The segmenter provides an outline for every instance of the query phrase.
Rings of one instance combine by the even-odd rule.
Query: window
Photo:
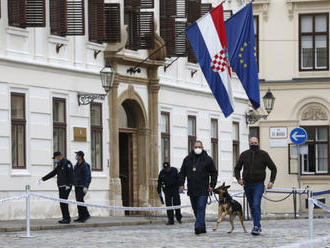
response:
[[[111,43],[120,42],[121,35],[120,34],[120,4],[104,3],[104,0],[88,0],[88,14],[89,36],[89,41],[99,43],[107,42]]]
[[[70,36],[85,35],[85,25],[84,4],[84,0],[50,0],[50,26],[52,35],[65,36]]]
[[[91,158],[92,170],[98,171],[102,171],[103,167],[102,164],[103,158],[102,154],[103,142],[103,134],[102,113],[102,104],[100,103],[92,103],[90,106],[90,111],[91,133]]]
[[[249,127],[249,138],[254,137],[258,138],[258,139],[260,143],[259,131],[259,127]]]
[[[199,12],[199,17],[200,15],[200,0],[160,0],[160,35],[166,43],[166,57],[183,57],[193,51],[191,49],[187,51],[187,42],[184,30],[187,26],[187,22],[192,21],[198,14],[196,16],[195,12]]]
[[[217,171],[218,169],[218,120],[216,119],[211,119],[211,155],[213,159],[214,163],[216,165]]]
[[[305,143],[299,147],[300,161],[300,166],[302,174],[329,174],[329,131],[328,126],[324,126],[314,127],[308,126],[303,128],[307,131],[307,139]],[[293,144],[289,144],[289,173],[298,173],[298,155],[297,147]]]
[[[26,168],[26,163],[25,159],[26,149],[25,139],[26,131],[26,126],[25,103],[25,95],[17,93],[11,93],[11,128],[12,162],[12,168],[17,169],[22,169]]]
[[[22,28],[29,27],[45,27],[45,0],[8,0],[8,17],[9,25]]]
[[[128,40],[126,46],[126,48],[133,50],[144,49],[154,49],[154,13],[151,11],[144,11],[147,9],[154,9],[154,0],[125,0],[125,15],[124,17],[125,25],[128,25]]]
[[[237,162],[239,158],[240,151],[239,147],[240,145],[240,141],[239,136],[240,138],[239,131],[239,123],[237,122],[233,122],[233,129],[232,133],[233,145],[233,168],[235,167]]]
[[[299,63],[300,63],[299,67],[300,71],[313,70],[329,70],[329,16],[328,12],[323,14],[304,14],[299,16],[299,42],[300,50]]]
[[[161,145],[162,159],[162,163],[166,162],[170,162],[170,114],[167,112],[161,112],[161,127],[160,125],[161,133]]]
[[[53,98],[53,152],[59,151],[64,154],[66,154],[66,106],[65,99],[59,98]]]
[[[257,61],[258,67],[259,69],[259,16],[254,16],[254,30],[255,46],[255,52],[256,50],[255,54]]]
[[[189,154],[193,149],[194,147],[194,143],[196,142],[196,116],[193,116],[189,115],[188,118],[188,150]]]

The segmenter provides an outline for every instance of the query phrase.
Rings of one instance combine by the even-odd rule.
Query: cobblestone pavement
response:
[[[300,219],[298,220],[275,220],[263,221],[263,234],[260,236],[253,236],[248,233],[243,233],[242,229],[238,221],[234,223],[236,228],[232,234],[225,233],[231,228],[228,221],[221,223],[219,229],[215,232],[211,231],[214,223],[208,223],[208,233],[199,236],[193,235],[193,223],[177,224],[173,226],[159,225],[127,226],[87,228],[57,230],[37,231],[30,233],[36,237],[30,238],[20,238],[25,232],[13,233],[0,233],[0,248],[63,248],[104,248],[108,247],[115,248],[169,248],[196,247],[200,248],[204,247],[211,248],[252,247],[256,248],[277,247],[308,240],[308,219]],[[329,236],[330,224],[330,218],[314,219],[315,238]],[[319,245],[316,247],[330,247],[330,241],[328,244]],[[246,222],[246,226],[250,230],[252,222]]]

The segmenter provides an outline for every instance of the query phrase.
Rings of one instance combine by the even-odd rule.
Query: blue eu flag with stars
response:
[[[252,7],[252,3],[250,3],[226,21],[225,25],[228,47],[228,52],[230,64],[232,68],[236,73],[241,82],[250,101],[255,109],[260,108],[260,98],[258,74],[258,69],[256,57],[256,50],[254,32],[254,24]]]

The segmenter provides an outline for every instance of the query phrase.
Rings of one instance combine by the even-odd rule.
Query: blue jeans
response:
[[[261,209],[260,204],[261,206],[261,201],[264,191],[264,184],[255,184],[251,185],[248,185],[244,187],[245,192],[251,211],[251,213],[253,220],[254,227],[255,226],[259,228],[261,227],[260,221],[261,217]]]
[[[202,230],[206,229],[205,218],[206,207],[207,201],[208,196],[191,196],[190,199],[191,203],[194,213],[196,219],[195,224],[195,229],[199,229]]]

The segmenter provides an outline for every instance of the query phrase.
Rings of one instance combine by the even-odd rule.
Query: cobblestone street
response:
[[[232,234],[226,234],[230,227],[227,221],[223,222],[215,233],[212,230],[214,223],[208,223],[208,233],[203,235],[197,236],[193,234],[193,223],[177,224],[175,226],[155,225],[125,226],[69,229],[57,230],[37,231],[31,232],[35,237],[28,239],[19,237],[24,235],[24,232],[10,233],[0,233],[0,248],[41,248],[45,247],[50,248],[71,248],[110,247],[115,248],[119,247],[150,248],[199,247],[215,248],[248,247],[278,247],[308,240],[308,219],[300,219],[298,220],[275,220],[263,221],[263,235],[255,237],[248,233],[243,233],[239,222],[235,222],[236,228]],[[314,219],[315,238],[324,237],[329,235],[330,225],[330,218]],[[330,243],[326,243],[315,247],[330,247]],[[246,222],[246,226],[250,230],[251,226],[251,222]]]

